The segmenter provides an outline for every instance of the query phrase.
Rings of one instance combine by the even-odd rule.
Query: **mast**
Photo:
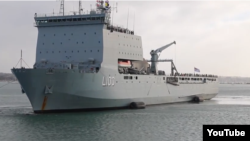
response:
[[[21,51],[21,57],[20,62],[21,60],[20,64],[20,68],[22,68],[22,49]]]
[[[62,14],[64,17],[64,0],[61,0],[60,9],[59,14]]]
[[[83,10],[82,7],[81,0],[79,0],[79,15],[81,15],[81,11]]]

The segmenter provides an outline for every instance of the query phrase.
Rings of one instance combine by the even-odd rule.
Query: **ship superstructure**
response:
[[[32,69],[16,68],[12,69],[13,73],[17,78],[28,97],[35,112],[59,110],[69,110],[82,109],[103,108],[126,107],[130,106],[134,102],[142,102],[147,105],[189,101],[195,98],[204,100],[212,98],[218,94],[218,81],[217,76],[211,75],[203,75],[179,74],[172,60],[159,60],[158,53],[176,43],[173,42],[150,52],[151,58],[149,61],[143,58],[142,40],[140,36],[135,35],[134,32],[125,28],[113,26],[110,21],[111,8],[108,1],[97,1],[97,6],[96,10],[92,10],[87,14],[82,14],[80,8],[78,14],[67,15],[63,12],[59,15],[43,15],[35,14],[35,25],[38,29],[38,34],[36,54],[36,60]],[[171,75],[167,76],[163,70],[158,70],[157,67],[158,62],[171,62]]]

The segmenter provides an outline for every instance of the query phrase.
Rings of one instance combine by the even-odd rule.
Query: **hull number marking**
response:
[[[114,86],[115,84],[115,77],[114,77],[108,76],[110,77],[103,77],[102,84],[102,86]]]

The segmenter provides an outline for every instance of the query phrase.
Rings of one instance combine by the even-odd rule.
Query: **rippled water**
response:
[[[11,84],[0,89],[0,141],[45,141],[81,141],[85,140],[90,141],[142,141],[198,141],[202,141],[202,124],[250,124],[250,85],[220,85],[220,91],[218,96],[210,101],[206,101],[199,104],[184,103],[180,104],[172,104],[153,106],[149,106],[145,109],[139,110],[114,110],[89,112],[67,113],[45,114],[34,114],[27,98],[24,94],[21,94],[21,90],[19,84]],[[0,82],[0,86],[5,83],[4,82]]]

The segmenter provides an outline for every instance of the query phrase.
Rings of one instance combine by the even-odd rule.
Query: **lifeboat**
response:
[[[129,61],[118,61],[118,66],[121,67],[131,67],[131,62]]]

